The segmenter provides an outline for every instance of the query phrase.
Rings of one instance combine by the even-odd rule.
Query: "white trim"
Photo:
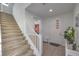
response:
[[[28,36],[29,35],[24,36],[26,37],[26,40],[28,40],[28,44],[30,44],[32,50],[33,49],[34,50],[34,54],[37,56],[41,56],[40,55],[38,51],[31,40]]]

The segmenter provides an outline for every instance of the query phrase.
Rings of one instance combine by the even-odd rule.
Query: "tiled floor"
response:
[[[64,56],[65,54],[65,48],[62,46],[55,46],[50,44],[44,43],[43,46],[43,56]]]

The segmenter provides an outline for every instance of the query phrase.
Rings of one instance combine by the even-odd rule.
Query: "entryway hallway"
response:
[[[72,32],[77,32],[75,33],[77,34],[73,33],[73,36],[69,39],[72,39],[72,37],[75,44],[72,45],[76,45],[79,46],[79,4],[69,3],[0,3],[1,8],[0,11],[0,41],[1,44],[0,45],[1,46],[0,49],[0,55],[5,56],[68,56],[79,55],[79,47],[74,46],[76,50],[72,50],[73,47],[69,44],[68,46],[67,38],[65,38],[66,33],[64,32],[69,28],[70,28]],[[73,31],[72,30],[71,28],[73,28]],[[47,42],[49,43],[46,43]]]

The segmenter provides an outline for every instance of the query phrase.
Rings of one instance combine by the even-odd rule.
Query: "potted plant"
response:
[[[73,44],[74,43],[75,35],[75,31],[73,27],[69,27],[65,30],[67,31],[64,31],[64,38],[68,40],[69,42],[69,44]]]
[[[64,38],[67,39],[68,43],[71,44],[72,44],[72,49],[76,49],[76,44],[74,44],[75,38],[75,31],[73,27],[69,27],[65,30],[67,31],[64,31]]]

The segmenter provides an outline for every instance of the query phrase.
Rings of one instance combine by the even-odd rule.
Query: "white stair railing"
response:
[[[26,40],[28,40],[28,41],[31,46],[30,47],[34,50],[34,54],[37,56],[39,56],[40,55],[37,49],[33,43],[30,37],[26,34],[25,37],[26,35]]]
[[[79,51],[76,51],[68,48],[68,44],[66,39],[65,41],[65,56],[79,56]]]
[[[39,33],[39,35],[36,33],[32,34],[30,34],[28,35],[31,40],[36,48],[38,52],[39,55],[43,54],[42,53],[42,49],[41,46],[42,48],[41,43],[42,45],[41,39],[41,35]]]
[[[65,56],[67,56],[68,55],[67,50],[67,40],[65,40]]]
[[[32,31],[31,35],[29,32],[28,35],[36,49],[38,53],[36,54],[41,55],[42,55],[42,40],[41,35],[36,33],[30,23],[28,21],[28,28]]]

